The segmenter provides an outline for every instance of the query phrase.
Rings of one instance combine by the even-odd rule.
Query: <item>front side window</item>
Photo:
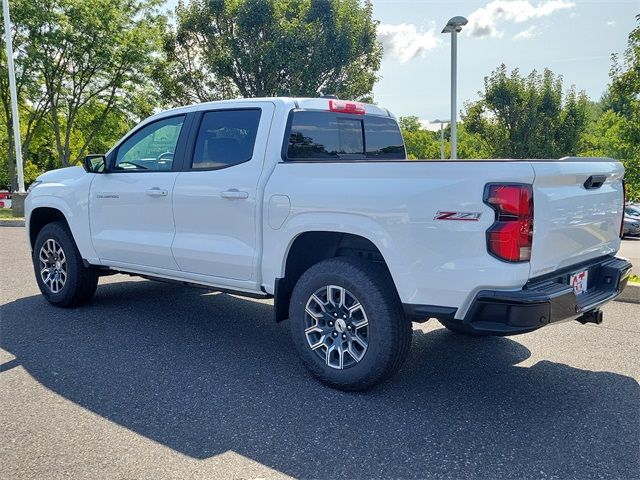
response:
[[[144,127],[127,139],[118,149],[114,167],[115,171],[135,171],[139,170],[152,171],[165,171],[172,170],[174,157],[185,116],[177,116],[156,121]]]
[[[227,167],[243,163],[251,159],[258,130],[261,113],[261,109],[243,109],[241,110],[229,110],[211,111],[204,114],[200,127],[196,143],[192,164],[192,169],[214,169]]]

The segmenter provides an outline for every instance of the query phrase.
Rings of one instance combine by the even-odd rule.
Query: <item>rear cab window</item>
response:
[[[283,150],[284,159],[288,161],[330,161],[367,160],[371,161],[406,160],[406,153],[403,140],[397,123],[393,118],[374,115],[363,115],[345,114],[326,111],[304,110],[293,111]]]

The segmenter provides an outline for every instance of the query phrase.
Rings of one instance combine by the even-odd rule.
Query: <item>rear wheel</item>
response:
[[[407,356],[412,334],[411,322],[405,316],[393,284],[383,265],[350,257],[341,257],[320,262],[305,272],[297,283],[292,294],[290,308],[290,327],[293,342],[305,366],[324,383],[345,390],[364,390],[384,380],[399,369]]]
[[[68,228],[63,222],[55,222],[45,225],[39,233],[34,244],[33,257],[33,264],[38,285],[43,296],[51,303],[57,306],[64,307],[83,304],[92,298],[96,290],[98,282],[98,272],[94,269],[85,267],[78,249]]]

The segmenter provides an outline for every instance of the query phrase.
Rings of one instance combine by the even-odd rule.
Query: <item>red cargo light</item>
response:
[[[502,260],[510,262],[524,262],[530,260],[533,234],[533,199],[532,186],[524,184],[487,184],[485,188],[484,202],[496,211],[495,221],[487,231],[487,248],[489,253]]]
[[[340,100],[329,100],[329,107],[330,111],[335,112],[352,114],[356,114],[365,115],[365,109],[364,104],[356,102],[348,102]]]

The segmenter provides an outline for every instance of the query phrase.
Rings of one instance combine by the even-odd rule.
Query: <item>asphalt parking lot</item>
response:
[[[400,374],[366,394],[341,393],[321,386],[306,373],[289,344],[287,324],[273,324],[271,303],[119,276],[104,278],[91,305],[66,311],[49,306],[38,293],[22,228],[0,226],[0,479],[106,478],[110,479],[207,478],[510,478],[640,478],[640,305],[613,302],[606,307],[602,326],[567,323],[519,337],[474,339],[452,335],[433,321],[416,327],[411,354]]]

